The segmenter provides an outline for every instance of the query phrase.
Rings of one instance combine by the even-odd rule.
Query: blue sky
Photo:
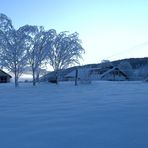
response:
[[[78,32],[81,39],[86,52],[84,56],[84,60],[80,64],[97,63],[104,59],[113,60],[132,57],[144,57],[148,56],[148,17],[148,0],[0,0],[0,12],[5,14],[12,19],[14,26],[17,28],[26,24],[37,25],[43,25],[47,30],[54,28],[59,32],[63,31]]]

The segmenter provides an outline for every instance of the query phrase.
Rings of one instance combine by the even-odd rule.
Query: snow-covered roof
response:
[[[121,70],[117,67],[113,67],[113,68],[107,71],[101,75],[101,79],[102,78],[108,74],[114,71],[119,71],[124,77],[128,78],[128,76]]]

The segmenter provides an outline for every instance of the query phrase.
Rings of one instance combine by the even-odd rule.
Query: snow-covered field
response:
[[[0,84],[0,148],[148,148],[148,83],[140,82],[102,82],[94,82],[90,85],[80,85],[76,87],[71,83],[61,83],[57,86],[53,84],[41,84],[36,87],[33,87],[29,84],[21,84],[20,88],[16,89],[12,84]]]

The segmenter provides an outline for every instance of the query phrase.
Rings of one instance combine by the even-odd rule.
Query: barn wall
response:
[[[101,79],[104,80],[117,81],[125,81],[127,79],[122,75],[115,75],[115,76],[112,74],[109,73],[107,74]]]
[[[1,71],[0,72],[0,83],[6,83],[10,82],[10,76],[5,73]]]

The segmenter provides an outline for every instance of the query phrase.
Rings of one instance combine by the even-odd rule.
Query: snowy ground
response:
[[[80,85],[77,87],[70,83],[61,83],[57,86],[53,84],[41,84],[36,87],[26,84],[17,89],[16,90],[12,84],[0,84],[0,148],[148,148],[148,83],[140,82],[94,82],[90,85]]]

